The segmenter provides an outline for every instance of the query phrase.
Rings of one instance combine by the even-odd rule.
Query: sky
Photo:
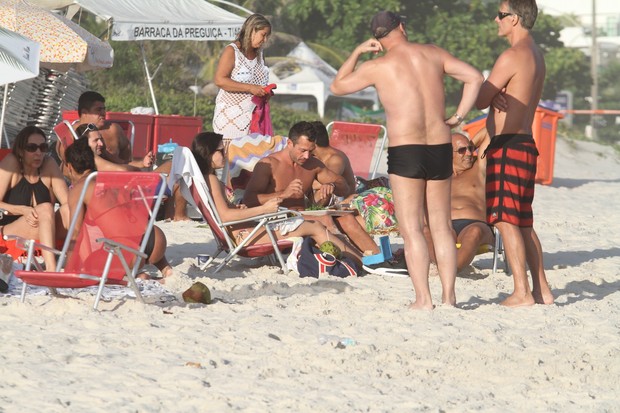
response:
[[[546,13],[551,15],[568,14],[573,14],[578,16],[584,23],[591,22],[592,8],[592,0],[537,0],[538,7]],[[598,25],[602,24],[608,16],[620,16],[620,0],[596,0],[596,7],[597,21]]]

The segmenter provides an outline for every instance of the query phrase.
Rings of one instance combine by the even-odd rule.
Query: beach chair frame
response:
[[[87,177],[78,202],[78,213],[83,207],[83,201],[91,182],[94,182],[96,190],[113,190],[121,192],[129,202],[135,203],[134,213],[138,215],[139,207],[143,205],[148,213],[148,217],[144,216],[146,220],[146,228],[138,233],[124,234],[124,236],[142,236],[139,249],[105,236],[95,239],[96,243],[103,244],[102,248],[107,254],[103,268],[97,273],[87,273],[81,268],[75,268],[65,265],[77,223],[77,212],[71,221],[66,238],[61,251],[40,244],[33,240],[29,240],[19,237],[6,235],[4,239],[14,239],[27,250],[28,254],[24,270],[15,271],[15,276],[23,280],[21,299],[24,303],[28,285],[34,285],[48,287],[53,295],[57,295],[56,288],[80,288],[98,286],[93,309],[97,309],[105,285],[129,285],[140,302],[144,301],[135,280],[142,263],[147,257],[144,251],[148,242],[165,189],[165,175],[147,172],[94,172]],[[43,271],[34,255],[34,248],[47,250],[59,255],[56,271]],[[135,257],[133,265],[130,265],[123,252],[127,252]],[[87,209],[84,223],[80,231],[86,231],[86,223]],[[109,227],[117,227],[120,222],[110,222]],[[80,245],[77,241],[74,250],[78,250]],[[118,204],[116,208],[125,207]],[[77,240],[83,239],[78,235]]]
[[[217,211],[207,184],[202,174],[196,174],[182,178],[174,176],[171,171],[168,183],[169,188],[173,186],[175,182],[179,183],[181,192],[186,200],[200,212],[212,232],[217,245],[217,249],[204,264],[199,267],[203,271],[212,264],[215,259],[223,252],[227,252],[226,257],[219,263],[214,272],[218,272],[237,255],[250,258],[275,255],[281,267],[281,271],[286,272],[287,267],[281,252],[292,248],[294,242],[287,240],[277,240],[273,232],[273,226],[292,217],[302,217],[299,212],[282,208],[279,212],[264,214],[246,219],[226,222],[222,221]],[[254,224],[253,228],[241,242],[237,243],[230,234],[229,228],[239,224]],[[199,169],[189,148],[179,146],[175,150],[173,156],[173,163],[185,159],[194,164],[195,171]],[[254,235],[262,229],[266,230],[271,243],[248,245]],[[174,164],[170,171],[175,170]]]

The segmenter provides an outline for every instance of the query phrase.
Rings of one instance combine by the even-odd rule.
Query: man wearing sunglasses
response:
[[[514,292],[501,304],[512,307],[538,304],[552,304],[554,300],[545,275],[541,244],[533,227],[533,215],[532,208],[538,152],[532,134],[532,125],[537,105],[541,97],[546,70],[543,53],[535,43],[530,31],[536,21],[538,10],[535,0],[503,0],[500,4],[495,21],[498,26],[498,35],[507,39],[511,46],[499,56],[489,76],[482,86],[475,105],[480,109],[491,107],[485,124],[492,140],[485,152],[487,160],[487,222],[494,225],[501,233],[508,262],[513,274]],[[530,288],[527,272],[529,266],[532,277],[532,287]]]
[[[433,309],[428,279],[430,258],[423,231],[425,211],[428,211],[430,229],[432,233],[442,288],[442,303],[454,306],[456,302],[454,287],[456,276],[456,249],[450,224],[450,181],[452,174],[452,151],[450,128],[460,124],[475,102],[483,77],[478,70],[435,45],[409,42],[403,19],[395,13],[383,11],[376,14],[371,21],[371,30],[374,37],[357,46],[351,55],[340,68],[330,89],[337,95],[349,94],[374,85],[385,109],[389,140],[388,149],[388,170],[399,228],[404,241],[407,264],[415,292],[415,302],[410,306],[415,309]],[[445,120],[445,102],[444,79],[446,75],[464,83],[462,98],[454,114]],[[355,66],[363,53],[378,54],[385,51],[384,55]]]
[[[451,213],[452,225],[457,246],[457,271],[461,271],[471,263],[476,255],[480,245],[487,244],[494,245],[494,236],[490,226],[486,222],[485,184],[486,172],[486,159],[476,155],[476,151],[483,153],[488,143],[488,133],[485,128],[470,141],[465,135],[458,133],[452,133],[453,163],[453,173],[451,187]],[[429,244],[429,252],[431,256],[431,261],[435,262],[435,256],[431,241]],[[482,142],[479,148],[474,145],[473,140]],[[426,229],[425,234],[430,238],[430,233]]]

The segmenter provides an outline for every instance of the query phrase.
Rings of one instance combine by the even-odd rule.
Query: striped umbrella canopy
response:
[[[108,43],[102,41],[78,25],[62,16],[31,4],[24,0],[0,0],[0,26],[18,33],[41,44],[40,61],[42,67],[62,71],[66,71],[72,68],[78,71],[84,71],[99,68],[107,68],[113,65],[113,50]]]

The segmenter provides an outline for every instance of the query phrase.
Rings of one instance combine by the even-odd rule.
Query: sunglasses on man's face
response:
[[[86,134],[92,131],[96,131],[97,129],[96,125],[91,123],[87,124],[85,129],[80,136],[80,138],[84,137]]]
[[[504,12],[498,11],[497,16],[499,20],[503,20],[506,17],[513,15],[515,15],[514,13]]]
[[[468,151],[473,154],[475,152],[476,148],[474,145],[470,145],[461,147],[454,151],[456,152],[460,155],[465,155],[467,151]]]
[[[48,143],[43,143],[39,144],[31,143],[26,144],[25,149],[27,152],[34,153],[38,150],[39,150],[43,153],[47,153],[49,151],[49,147]]]

